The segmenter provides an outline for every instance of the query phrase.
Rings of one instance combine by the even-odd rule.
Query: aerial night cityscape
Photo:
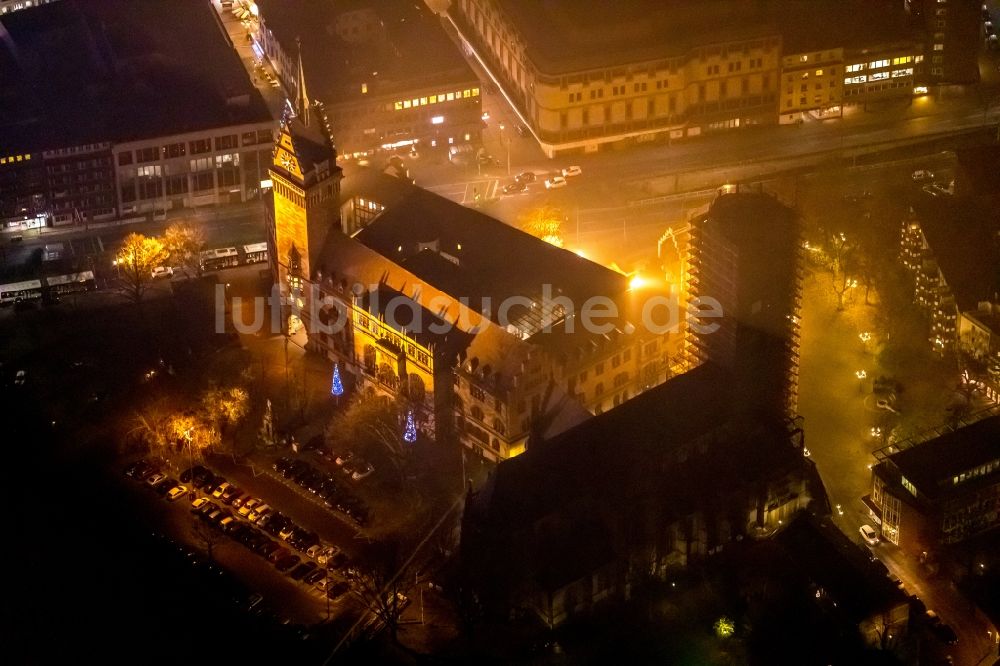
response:
[[[5,561],[0,664],[460,664],[750,666],[1000,666],[1000,0],[407,0],[0,0],[0,321]]]

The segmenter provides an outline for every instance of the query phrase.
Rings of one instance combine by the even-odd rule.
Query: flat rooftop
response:
[[[300,40],[308,90],[311,96],[325,103],[357,101],[367,96],[378,96],[439,85],[475,84],[478,79],[442,26],[440,18],[429,10],[422,0],[382,0],[367,2],[352,0],[257,0],[262,20],[278,40],[289,57],[296,58],[296,39]]]
[[[33,151],[109,141],[122,142],[271,120],[267,107],[246,72],[210,4],[204,0],[145,0],[140,4],[124,0],[63,0],[0,17],[0,152]]]
[[[958,484],[953,483],[954,478],[1000,457],[1000,416],[993,416],[968,425],[894,454],[887,458],[889,462],[924,495],[930,499],[936,499],[953,490],[965,489],[975,482],[975,478]],[[994,479],[1000,472],[994,470],[991,475]]]
[[[608,2],[604,0],[498,0],[499,7],[525,39],[530,58],[544,74],[559,74],[683,55],[698,47],[778,35],[785,41],[785,52],[845,46],[851,48],[900,39],[911,35],[901,3],[888,0],[632,0],[628,2]]]

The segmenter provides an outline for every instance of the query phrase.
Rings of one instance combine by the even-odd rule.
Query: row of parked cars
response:
[[[195,488],[203,490],[206,496],[199,496],[192,491],[191,511],[197,518],[272,563],[278,571],[286,574],[292,579],[312,585],[332,599],[340,598],[350,589],[348,584],[331,576],[333,571],[346,571],[350,564],[346,556],[335,546],[322,544],[317,535],[294,523],[292,519],[273,509],[263,499],[250,496],[204,466],[197,465],[184,470],[180,476],[181,482],[165,476],[155,462],[141,460],[127,466],[126,475],[154,489],[171,500],[178,499]]]
[[[273,464],[273,469],[284,478],[322,499],[327,507],[342,512],[360,526],[365,528],[370,522],[370,511],[364,502],[345,488],[341,479],[319,469],[305,460],[280,457]],[[333,456],[335,462],[348,478],[353,478],[359,471],[353,457],[346,454],[341,456]],[[368,466],[359,469],[374,469],[367,463],[362,463]]]

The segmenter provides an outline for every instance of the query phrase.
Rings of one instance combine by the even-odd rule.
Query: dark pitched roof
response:
[[[123,142],[239,124],[271,121],[270,115],[209,4],[201,0],[145,0],[141,5],[125,0],[62,0],[0,17],[0,73],[0,152],[14,150],[30,151],[108,141]]]
[[[364,292],[357,301],[360,306],[370,313],[378,317],[390,327],[428,348],[453,358],[459,351],[467,348],[474,335],[449,324],[401,292],[383,283],[378,285],[372,290]]]
[[[918,492],[930,499],[936,499],[951,491],[966,488],[962,484],[956,485],[952,482],[954,477],[1000,457],[1000,416],[992,416],[891,455],[888,460],[917,488]],[[1000,472],[993,472],[994,477]]]
[[[731,412],[725,373],[711,364],[704,364],[640,395],[563,433],[554,439],[531,448],[523,454],[500,463],[482,492],[481,502],[492,523],[531,522],[548,513],[569,505],[589,494],[599,494],[611,484],[619,492],[626,492],[636,474],[646,475],[655,459],[723,426]]]
[[[550,285],[552,299],[560,295],[570,298],[579,307],[590,297],[600,295],[615,298],[629,288],[625,277],[568,251],[553,246],[489,216],[423,189],[387,176],[371,180],[374,188],[367,196],[381,203],[384,183],[393,202],[385,205],[387,209],[354,236],[356,240],[395,262],[451,296],[468,298],[469,306],[480,311],[487,297],[494,313],[505,299],[517,296],[537,301],[541,299],[545,285]],[[361,192],[348,183],[351,192]]]

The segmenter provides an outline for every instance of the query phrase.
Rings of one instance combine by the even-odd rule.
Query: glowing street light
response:
[[[868,376],[867,375],[866,371],[862,369],[863,370],[858,370],[855,374],[858,379],[864,379]]]
[[[859,338],[862,342],[863,343],[868,343],[871,339],[871,333],[867,331],[866,331],[859,333]]]

